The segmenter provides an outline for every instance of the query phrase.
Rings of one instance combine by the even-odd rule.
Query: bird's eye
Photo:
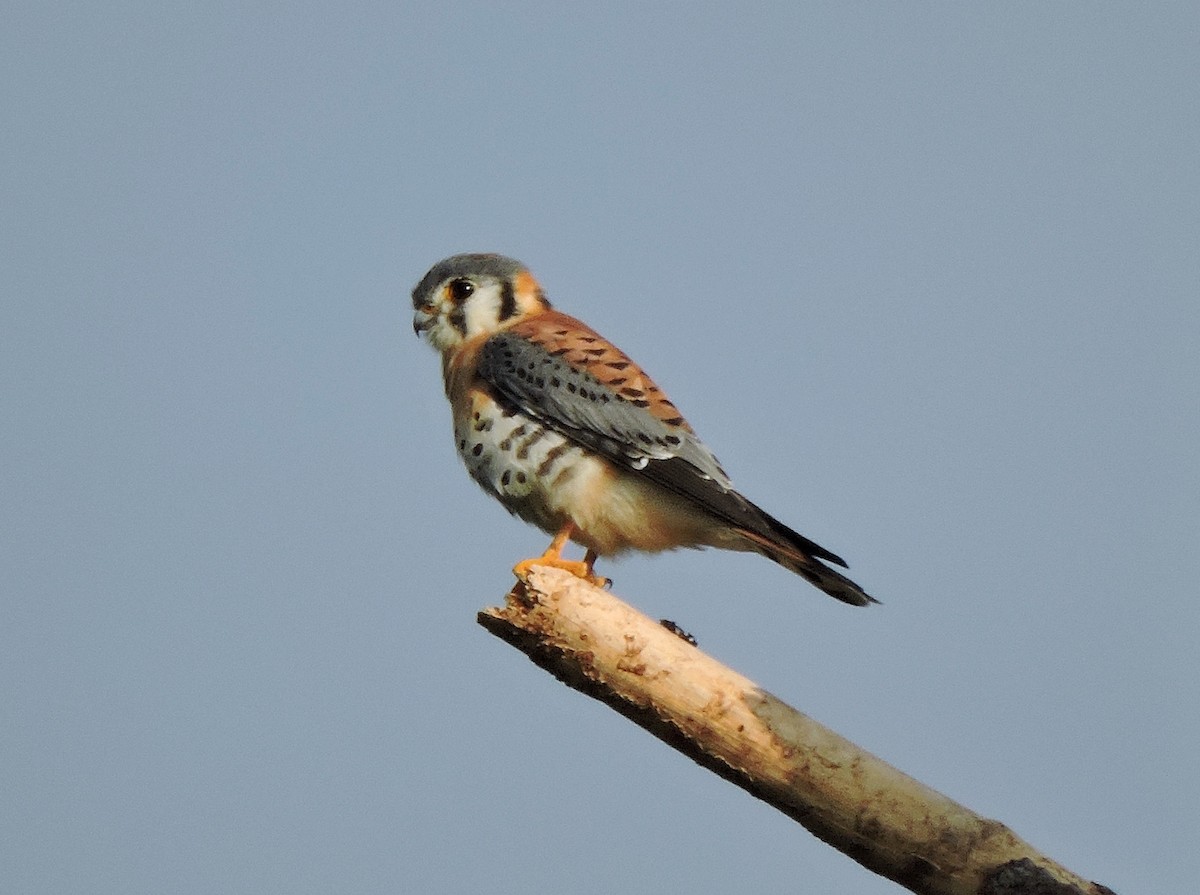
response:
[[[447,286],[450,298],[457,303],[465,300],[472,295],[475,290],[474,284],[468,280],[460,278],[451,281]]]

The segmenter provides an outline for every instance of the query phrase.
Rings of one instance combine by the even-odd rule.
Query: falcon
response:
[[[857,606],[878,602],[830,565],[847,567],[840,557],[787,527],[734,490],[727,474],[666,395],[632,359],[584,323],[553,308],[536,279],[521,262],[496,254],[459,254],[436,263],[413,290],[414,330],[441,354],[445,392],[451,406],[456,447],[471,477],[513,514],[554,536],[543,555],[519,562],[513,571],[522,579],[535,564],[561,568],[596,584],[606,581],[593,573],[596,558],[628,552],[710,547],[759,553],[797,574],[835,599]],[[586,549],[583,561],[565,558],[562,551],[570,540]]]

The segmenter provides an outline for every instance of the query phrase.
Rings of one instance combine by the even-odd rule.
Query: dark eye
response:
[[[474,284],[468,280],[459,278],[451,281],[448,285],[449,296],[454,302],[459,303],[465,300],[472,295],[475,290]]]

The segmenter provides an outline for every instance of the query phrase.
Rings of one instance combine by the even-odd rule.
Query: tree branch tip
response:
[[[793,708],[697,648],[674,623],[653,620],[601,588],[562,569],[536,565],[506,593],[504,604],[479,610],[477,622],[565,684],[611,707],[701,766],[765,801],[868,869],[922,895],[1113,895],[1111,890],[1073,874],[1024,842],[1003,824],[982,817],[901,772]]]

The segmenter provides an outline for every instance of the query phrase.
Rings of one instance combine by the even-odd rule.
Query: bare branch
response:
[[[809,831],[869,869],[923,895],[1112,895],[1109,890],[1075,875],[1025,843],[1001,823],[981,817],[903,773],[792,708],[702,652],[676,634],[611,595],[561,570],[538,566],[508,596],[505,607],[480,611],[478,622],[570,686],[609,705],[702,766],[741,787],[801,823]]]

